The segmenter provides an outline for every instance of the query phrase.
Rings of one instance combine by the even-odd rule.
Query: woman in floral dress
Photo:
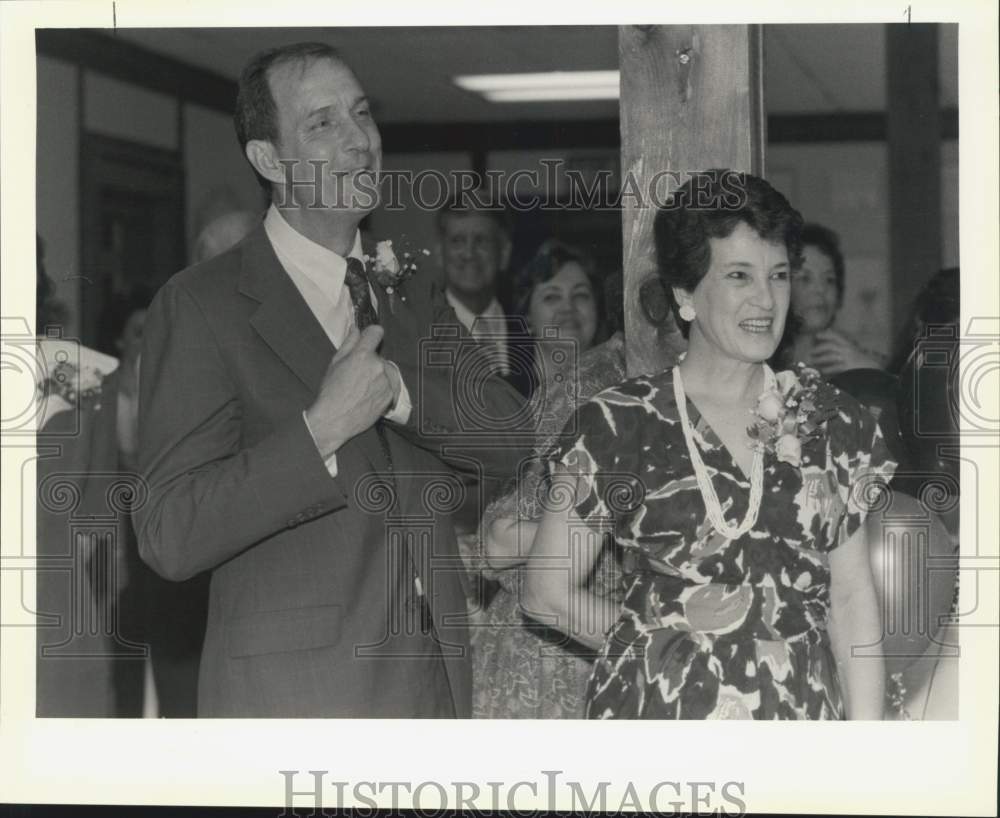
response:
[[[526,608],[551,616],[560,628],[601,650],[587,689],[588,718],[720,718],[797,719],[881,718],[884,666],[876,651],[851,650],[879,642],[881,628],[862,521],[893,469],[874,418],[850,397],[825,384],[812,369],[773,374],[765,364],[781,337],[789,301],[789,277],[800,261],[801,218],[778,192],[756,176],[719,171],[707,188],[682,187],[655,221],[658,265],[690,347],[680,365],[654,376],[634,378],[606,390],[582,406],[549,456],[552,472],[549,504],[536,537],[530,567],[525,588]],[[583,580],[609,530],[623,550],[627,589],[620,609],[589,593]]]

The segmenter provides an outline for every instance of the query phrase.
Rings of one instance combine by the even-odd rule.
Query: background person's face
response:
[[[791,303],[793,312],[801,320],[803,331],[813,333],[827,329],[834,321],[838,308],[839,297],[833,260],[817,247],[812,245],[806,245],[803,249],[804,262],[801,268],[792,278]]]
[[[754,363],[765,361],[772,356],[782,335],[790,299],[789,265],[787,249],[783,243],[773,243],[762,238],[745,223],[740,223],[729,237],[710,239],[711,259],[709,270],[691,294],[691,301],[697,313],[690,334],[690,343],[707,343],[714,354],[740,361]]]
[[[353,73],[346,65],[329,58],[287,63],[276,67],[269,74],[270,88],[278,110],[279,138],[276,147],[279,158],[297,160],[295,179],[311,181],[316,176],[322,176],[322,202],[333,209],[366,212],[374,208],[377,176],[381,169],[382,159],[380,135],[364,93]],[[299,206],[308,206],[317,198],[311,185],[298,185],[293,197]],[[317,170],[308,162],[323,162]]]
[[[443,218],[441,224],[441,251],[446,284],[453,292],[474,295],[486,292],[494,294],[498,274],[507,261],[508,243],[493,219],[481,214],[449,215]]]
[[[596,300],[591,283],[582,267],[576,261],[569,261],[562,266],[552,278],[535,286],[530,297],[528,319],[532,334],[537,338],[544,337],[544,328],[557,326],[560,338],[571,338],[576,340],[581,352],[589,348],[593,342],[597,326]]]

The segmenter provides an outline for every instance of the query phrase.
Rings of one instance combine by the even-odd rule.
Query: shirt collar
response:
[[[343,288],[346,269],[345,258],[302,235],[287,222],[273,203],[268,209],[264,222],[265,231],[280,261],[287,268],[291,266],[335,302],[339,299]],[[358,229],[351,251],[347,255],[363,262],[361,235]]]
[[[503,319],[505,314],[498,300],[495,296],[488,306],[479,314],[473,312],[454,296],[450,290],[445,288],[445,297],[454,310],[459,321],[471,332],[473,325],[478,318],[497,319]]]

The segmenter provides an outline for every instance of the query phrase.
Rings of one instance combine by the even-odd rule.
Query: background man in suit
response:
[[[506,314],[498,298],[501,279],[509,264],[512,249],[509,223],[504,209],[480,208],[476,204],[491,202],[486,193],[474,192],[466,197],[457,197],[437,213],[438,236],[446,297],[463,326],[476,338],[495,347],[496,367],[523,394],[528,394],[532,385],[518,356],[517,343],[523,342],[524,330],[519,331],[519,323]]]
[[[444,297],[433,297],[430,282],[414,277],[392,293],[365,279],[358,223],[375,205],[370,182],[381,166],[381,141],[366,98],[351,69],[326,45],[304,43],[254,56],[241,76],[235,126],[247,158],[273,198],[264,222],[232,250],[173,276],[151,305],[146,325],[140,395],[140,463],[151,494],[137,518],[142,557],[167,578],[182,579],[212,568],[208,623],[200,673],[199,716],[468,716],[470,680],[462,571],[445,496],[455,485],[442,459],[488,476],[512,475],[529,441],[470,424],[469,400],[492,409],[494,418],[519,417],[524,404],[514,389],[494,374],[458,384],[462,371],[474,371],[478,347],[459,338],[449,347],[451,366],[421,366],[421,351],[432,324],[456,324]]]

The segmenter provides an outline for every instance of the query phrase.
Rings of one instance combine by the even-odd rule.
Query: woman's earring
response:
[[[693,306],[689,304],[683,304],[679,310],[679,314],[682,319],[687,322],[692,322],[696,316],[696,312]]]

